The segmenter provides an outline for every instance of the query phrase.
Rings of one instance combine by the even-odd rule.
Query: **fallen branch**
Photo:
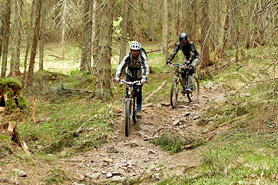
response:
[[[62,57],[50,54],[47,56],[51,56],[56,58],[61,59]]]
[[[76,130],[74,131],[73,135],[74,137],[78,137],[80,133],[82,133],[84,131],[83,127],[85,126],[83,125],[81,126]]]
[[[148,96],[145,100],[145,102],[147,102],[149,98],[153,96],[155,94],[166,86],[167,82],[165,80],[159,87]]]
[[[73,91],[85,93],[96,93],[93,91],[86,90],[80,89],[76,89],[64,88],[62,85],[62,90]]]
[[[162,51],[162,49],[157,49],[155,50],[147,51],[147,53],[150,53]]]

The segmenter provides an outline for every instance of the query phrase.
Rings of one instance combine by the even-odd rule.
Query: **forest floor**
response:
[[[189,103],[186,96],[179,95],[179,101],[175,110],[171,107],[168,99],[162,102],[155,104],[144,104],[142,112],[142,119],[135,124],[131,123],[130,137],[125,137],[124,132],[124,126],[123,107],[119,105],[116,109],[117,120],[114,124],[114,137],[110,139],[107,143],[103,144],[98,147],[88,151],[75,154],[69,157],[59,158],[54,158],[48,162],[31,157],[27,160],[6,162],[0,169],[0,180],[1,184],[39,184],[61,182],[61,177],[65,184],[105,184],[113,182],[118,183],[136,183],[145,184],[156,183],[175,175],[181,175],[188,170],[199,166],[201,158],[202,146],[192,149],[183,149],[183,151],[173,155],[168,151],[164,151],[160,146],[156,146],[149,141],[163,133],[173,133],[190,142],[196,140],[201,139],[210,140],[225,128],[211,129],[212,122],[204,126],[200,124],[200,120],[205,119],[202,114],[208,109],[210,101],[220,101],[224,98],[225,94],[224,90],[219,87],[215,86],[211,89],[205,89],[201,86],[199,100],[194,103]],[[45,174],[50,174],[47,178]],[[13,169],[21,169],[18,171]],[[10,160],[8,158],[3,160]]]

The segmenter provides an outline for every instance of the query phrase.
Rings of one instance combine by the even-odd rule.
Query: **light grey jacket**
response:
[[[147,57],[144,52],[140,52],[136,60],[133,60],[131,52],[129,52],[123,59],[122,61],[117,68],[117,70],[116,75],[120,77],[124,69],[126,68],[126,71],[127,75],[128,75],[135,80],[143,78],[147,78],[147,77],[149,73],[149,63]]]

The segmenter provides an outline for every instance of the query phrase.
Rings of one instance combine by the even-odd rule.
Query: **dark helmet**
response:
[[[188,41],[188,37],[187,33],[181,33],[179,37],[179,41]]]

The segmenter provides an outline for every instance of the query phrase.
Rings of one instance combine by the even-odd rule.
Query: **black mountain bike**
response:
[[[120,83],[122,84],[126,84],[127,91],[127,95],[125,97],[124,104],[124,108],[125,126],[125,136],[128,137],[129,135],[130,125],[130,121],[132,117],[134,123],[138,122],[137,121],[136,114],[137,110],[136,106],[137,98],[136,94],[134,91],[134,86],[137,85],[141,85],[141,81],[128,82],[124,80],[121,80]]]
[[[173,63],[169,66],[176,68],[175,73],[175,75],[173,79],[172,84],[170,98],[170,102],[172,107],[175,108],[177,103],[179,90],[179,84],[180,84],[182,88],[184,93],[181,94],[185,95],[186,94],[189,101],[190,102],[194,102],[198,100],[199,94],[199,82],[197,78],[195,76],[194,79],[194,86],[191,93],[186,92],[185,90],[187,86],[187,81],[189,73],[188,71],[188,67],[184,67],[184,65],[177,63]],[[181,74],[181,69],[184,69],[185,73],[185,83],[184,85],[182,79]]]

